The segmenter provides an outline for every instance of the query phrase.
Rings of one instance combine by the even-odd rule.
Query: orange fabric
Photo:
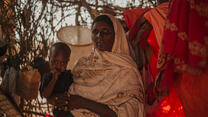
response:
[[[184,108],[184,110],[186,117],[208,117],[208,79],[208,68],[205,73],[199,76],[193,76],[189,74],[185,73],[183,73],[179,79],[176,84],[177,91],[180,98],[182,104]]]
[[[149,37],[148,37],[147,41],[152,48],[153,52],[150,65],[153,78],[155,78],[157,74],[157,70],[156,66],[159,50],[160,45],[162,36],[164,29],[165,21],[167,14],[169,2],[164,2],[166,3],[161,4],[154,8],[148,11],[144,14],[145,19],[146,19],[152,24],[153,28],[153,29],[150,33]]]
[[[165,21],[167,14],[168,10],[169,2],[164,2],[166,3],[161,4],[145,13],[144,16],[152,25],[154,30],[158,45],[160,46],[161,45],[160,42],[161,44],[162,35],[164,31]]]

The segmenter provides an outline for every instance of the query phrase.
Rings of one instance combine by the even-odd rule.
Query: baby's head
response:
[[[71,51],[71,50],[68,45],[62,42],[58,42],[54,44],[53,44],[50,49],[50,54],[49,58],[50,68],[52,71],[64,72],[65,71],[70,57]]]

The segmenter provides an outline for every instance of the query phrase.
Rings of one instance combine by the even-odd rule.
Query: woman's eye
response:
[[[99,34],[98,33],[98,30],[94,30],[91,32],[95,35]]]
[[[93,35],[98,35],[96,34],[100,33],[100,35],[108,35],[113,33],[111,31],[107,29],[103,29],[102,31],[94,30],[92,31]]]
[[[109,29],[105,29],[100,32],[105,35],[111,34],[111,31],[107,30]]]

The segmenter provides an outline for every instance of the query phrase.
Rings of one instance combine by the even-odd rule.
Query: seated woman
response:
[[[144,117],[144,89],[140,74],[137,69],[137,65],[135,63],[129,55],[129,49],[128,45],[123,28],[119,21],[111,15],[105,14],[97,17],[94,21],[92,25],[92,41],[93,39],[95,49],[93,51],[89,56],[79,59],[72,72],[74,76],[74,83],[71,85],[69,93],[71,94],[69,103],[73,114],[76,117],[140,117]]]

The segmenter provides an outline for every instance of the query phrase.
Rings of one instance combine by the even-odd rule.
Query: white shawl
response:
[[[117,113],[118,117],[144,117],[144,90],[142,80],[140,75],[137,69],[136,65],[129,55],[129,50],[128,45],[124,31],[122,26],[118,20],[111,15],[105,14],[112,20],[114,28],[115,34],[115,39],[113,47],[111,52],[102,52],[95,49],[88,57],[84,57],[79,60],[72,71],[74,76],[74,82],[70,88],[70,94],[76,94],[95,101],[101,103],[108,105],[113,110]],[[99,117],[96,114],[84,109],[78,109],[71,112],[76,116],[74,117]]]

